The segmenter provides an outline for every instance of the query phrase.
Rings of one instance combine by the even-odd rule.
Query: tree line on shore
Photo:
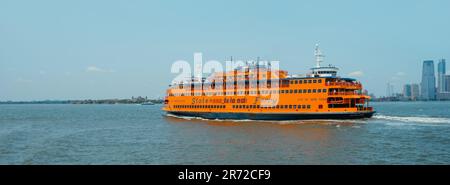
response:
[[[105,99],[95,100],[91,99],[81,100],[47,100],[25,101],[0,101],[0,104],[135,104],[150,103],[159,104],[163,103],[164,99],[149,99],[146,97],[142,97],[138,96],[140,97],[133,97],[130,99]]]

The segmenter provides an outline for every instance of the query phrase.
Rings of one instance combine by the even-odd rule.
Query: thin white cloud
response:
[[[32,83],[32,80],[22,78],[18,78],[16,81],[16,82],[21,83]]]
[[[360,77],[364,75],[365,74],[361,71],[353,71],[355,72],[351,72],[347,75],[349,76],[356,77]]]
[[[397,72],[396,75],[399,76],[405,76],[407,74],[403,72]]]
[[[42,70],[40,70],[39,73],[41,75],[45,75],[46,73],[46,71]]]
[[[86,68],[86,72],[101,73],[111,73],[116,71],[109,69],[104,69],[94,66],[89,66]]]

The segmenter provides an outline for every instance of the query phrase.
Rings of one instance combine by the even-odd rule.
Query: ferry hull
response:
[[[271,113],[222,113],[200,112],[188,112],[174,111],[170,111],[167,113],[174,115],[180,116],[197,117],[208,119],[227,119],[240,120],[244,119],[253,120],[293,120],[328,119],[359,119],[368,118],[372,117],[375,111],[365,112],[356,112],[334,113],[279,113],[275,114]]]

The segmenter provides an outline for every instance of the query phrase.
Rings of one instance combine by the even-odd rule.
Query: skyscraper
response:
[[[446,74],[446,64],[445,59],[441,59],[440,61],[439,59],[437,74],[438,82],[437,87],[437,91],[438,93],[445,92],[446,86],[445,88],[446,84],[445,76]]]
[[[445,77],[444,78],[446,83],[445,84],[445,92],[450,92],[450,75],[445,75]]]
[[[419,88],[419,84],[411,84],[411,100],[415,100],[419,99],[420,95],[419,92],[420,92]]]
[[[421,87],[421,95],[422,99],[427,100],[435,100],[436,98],[436,84],[434,68],[434,64],[433,60],[427,60],[423,62],[422,78]]]
[[[403,87],[403,96],[406,98],[410,99],[411,97],[412,92],[411,88],[411,84],[405,84]]]

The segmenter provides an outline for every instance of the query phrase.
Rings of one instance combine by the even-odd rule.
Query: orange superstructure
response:
[[[235,70],[222,73],[216,73],[208,80],[197,80],[193,78],[188,81],[172,84],[167,91],[163,110],[171,114],[186,116],[192,116],[210,119],[240,119],[273,120],[314,119],[343,119],[364,118],[371,117],[375,112],[369,105],[369,96],[363,93],[362,84],[353,78],[342,78],[337,76],[338,68],[332,66],[320,67],[321,55],[316,47],[317,66],[311,69],[311,73],[303,76],[289,76],[287,71],[279,70],[273,70],[269,67],[257,64],[244,66]]]

